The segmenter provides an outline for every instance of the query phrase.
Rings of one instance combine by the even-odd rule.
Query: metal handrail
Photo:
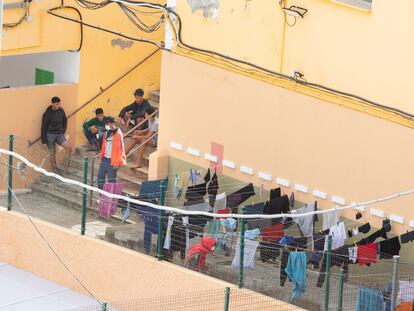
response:
[[[138,146],[131,150],[128,154],[129,155],[126,155],[127,158],[134,153],[143,146],[154,137],[159,134],[157,133],[159,132],[155,132],[152,136],[147,139]]]
[[[119,77],[114,81],[110,83],[107,87],[103,88],[100,88],[100,92],[87,101],[82,105],[76,109],[71,113],[67,116],[68,119],[74,115],[82,109],[88,105],[118,82],[134,70],[153,56],[159,51],[162,49],[158,48],[155,50],[147,56],[142,60],[141,60],[127,71]],[[39,137],[32,141],[28,139],[28,146],[30,147],[41,139],[41,137]]]

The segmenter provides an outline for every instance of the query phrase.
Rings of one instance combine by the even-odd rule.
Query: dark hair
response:
[[[152,115],[155,111],[155,109],[151,106],[147,108],[145,112],[149,115]]]
[[[101,114],[103,113],[103,109],[101,108],[97,108],[95,111],[95,113],[96,115]]]
[[[51,102],[52,104],[59,103],[61,100],[59,97],[55,96],[53,98],[52,96]]]
[[[140,88],[138,89],[136,89],[134,93],[135,96],[143,96],[144,95],[144,91]]]

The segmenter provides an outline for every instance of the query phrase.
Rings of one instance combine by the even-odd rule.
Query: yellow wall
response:
[[[177,10],[183,21],[183,40],[194,46],[210,49],[278,71],[282,68],[283,73],[290,74],[293,69],[303,73],[308,81],[317,83],[362,96],[385,105],[401,109],[410,113],[414,113],[410,88],[411,73],[414,69],[414,61],[411,55],[414,53],[414,43],[411,39],[414,33],[414,3],[409,0],[400,0],[396,2],[384,1],[373,1],[372,10],[365,12],[338,4],[328,0],[286,0],[286,6],[296,5],[309,10],[303,20],[298,19],[296,25],[285,29],[285,40],[283,40],[284,24],[283,15],[277,1],[266,0],[262,1],[220,1],[217,19],[205,19],[200,11],[192,13],[187,1],[177,1]],[[287,17],[288,22],[293,23],[292,17]],[[282,49],[284,57],[282,62]]]
[[[163,60],[160,130],[158,153],[181,159],[206,168],[211,163],[204,159],[204,154],[210,152],[211,142],[216,142],[224,145],[224,158],[237,163],[236,170],[225,168],[222,174],[259,185],[264,183],[267,190],[275,186],[276,177],[285,178],[291,182],[291,187],[282,189],[290,194],[295,183],[309,186],[309,195],[295,191],[298,201],[309,202],[318,199],[323,208],[335,205],[330,199],[332,195],[345,198],[347,203],[365,201],[412,188],[412,160],[414,156],[414,137],[411,129],[364,114],[233,73],[180,56],[164,53]],[[394,214],[405,217],[405,225],[395,223],[393,227],[397,233],[408,229],[409,220],[414,220],[410,206],[414,205],[414,195],[375,206],[387,215]],[[372,225],[379,227],[382,220],[366,212],[364,220],[370,221]],[[328,200],[319,199],[311,195],[314,189],[328,193]],[[272,183],[264,181],[257,177],[259,171],[272,174]],[[242,164],[254,169],[254,177],[238,171]],[[201,157],[192,156],[185,152],[187,146],[200,150]],[[184,145],[184,152],[169,148],[170,141]],[[351,211],[343,215],[354,218],[355,212]]]
[[[112,302],[158,297],[164,297],[172,295],[174,300],[185,298],[183,304],[189,303],[188,297],[199,292],[210,290],[216,290],[210,299],[203,300],[203,310],[222,310],[224,302],[224,293],[226,286],[234,286],[225,282],[188,270],[167,262],[160,262],[155,258],[102,241],[79,235],[69,230],[35,219],[33,220],[36,225],[63,261],[82,283],[100,300]],[[0,226],[2,230],[0,237],[0,261],[5,262],[82,293],[87,294],[64,268],[47,246],[24,215],[13,212],[0,212]],[[246,290],[237,291],[233,299],[234,307],[243,300],[250,305],[258,305],[271,309],[279,308],[293,310],[303,310],[292,305]],[[216,294],[222,292],[223,296]]]
[[[156,49],[154,45],[138,42],[133,42],[122,48],[111,40],[125,40],[117,36],[93,29],[84,26],[83,46],[80,55],[80,75],[77,102],[78,107],[100,92],[100,89],[106,87]],[[59,5],[61,0],[32,2],[30,8],[33,19],[32,23],[25,22],[14,29],[8,29],[2,43],[2,55],[9,55],[77,49],[79,45],[80,33],[78,24],[49,15],[46,10]],[[82,132],[82,122],[94,116],[93,112],[96,107],[103,107],[108,114],[117,115],[122,107],[133,101],[133,91],[140,86],[146,91],[159,89],[160,69],[160,54],[156,55],[128,75],[117,84],[107,93],[99,97],[76,115],[76,122],[77,144],[86,142]],[[132,25],[115,3],[109,5],[102,9],[92,11],[80,8],[74,1],[65,1],[65,5],[72,5],[81,10],[85,22],[97,25],[140,38],[145,38],[159,42],[163,40],[164,34],[163,28],[153,34],[145,34]],[[22,12],[18,10],[5,10],[5,23],[17,20]],[[79,18],[73,10],[66,9],[55,12],[74,18]],[[148,23],[153,23],[156,16],[144,16],[143,20]],[[163,4],[164,0],[154,1]]]

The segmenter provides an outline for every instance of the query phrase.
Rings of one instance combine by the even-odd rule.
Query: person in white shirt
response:
[[[145,113],[145,118],[148,119],[148,128],[140,131],[136,131],[131,140],[131,144],[127,147],[126,152],[126,156],[132,150],[134,146],[138,144],[142,145],[138,151],[137,158],[135,164],[131,169],[134,169],[142,167],[142,161],[145,150],[147,146],[157,146],[158,128],[158,122],[153,115],[155,111],[153,107],[149,107]]]

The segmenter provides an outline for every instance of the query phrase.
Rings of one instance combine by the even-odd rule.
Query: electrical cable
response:
[[[3,24],[3,27],[7,29],[8,28],[12,28],[16,27],[24,22],[24,21],[30,14],[30,2],[33,0],[24,0],[23,3],[25,7],[24,15],[16,22],[12,23],[9,23]]]
[[[80,52],[82,48],[83,44],[83,36],[84,38],[83,29],[83,25],[84,24],[80,23],[80,40],[79,47],[75,50],[67,50],[70,52]],[[83,18],[81,13],[80,10],[75,7],[72,6],[68,6],[62,5],[58,8],[63,9],[71,9],[76,11],[79,17],[79,19],[82,23],[83,22]],[[63,4],[63,0],[62,0],[62,4]]]

